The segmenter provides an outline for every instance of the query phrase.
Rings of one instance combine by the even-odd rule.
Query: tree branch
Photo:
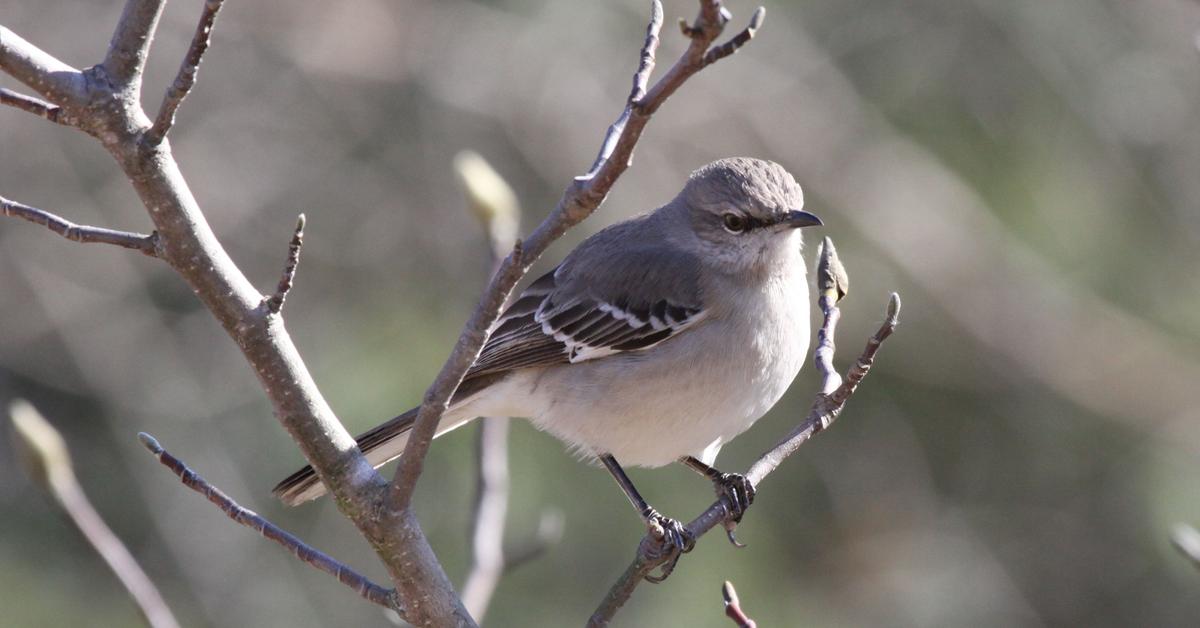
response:
[[[154,234],[150,235],[79,225],[49,212],[31,207],[0,196],[0,208],[5,216],[14,216],[42,225],[63,237],[80,243],[101,243],[114,245],[139,251],[148,256],[157,257],[157,238]]]
[[[184,485],[203,496],[218,507],[232,520],[256,531],[265,538],[282,546],[304,563],[333,576],[340,582],[349,587],[366,600],[384,607],[397,610],[404,616],[393,598],[395,591],[380,586],[328,555],[316,549],[252,511],[241,506],[226,494],[189,468],[185,463],[165,450],[153,436],[143,432],[138,434],[139,440],[159,461],[176,475]]]
[[[84,99],[86,92],[85,79],[80,71],[66,64],[4,27],[0,25],[0,69],[32,89],[45,98],[60,106],[67,102],[79,102]]]
[[[155,31],[167,0],[127,0],[126,4],[110,42],[106,57],[101,64],[108,78],[119,91],[129,88],[140,90],[141,79]]]
[[[52,122],[68,126],[74,126],[67,116],[63,115],[63,108],[35,97],[27,96],[6,88],[0,88],[0,104],[7,105],[31,113]]]
[[[152,144],[158,144],[164,139],[174,123],[176,111],[195,83],[200,62],[209,45],[211,32],[217,16],[225,0],[206,0],[196,31],[175,79],[166,92],[152,128],[146,133],[146,141]]]
[[[813,360],[823,379],[822,392],[817,394],[804,421],[776,445],[759,457],[744,475],[755,488],[789,456],[817,433],[831,425],[870,368],[880,345],[896,328],[900,304],[899,296],[894,293],[890,296],[886,317],[842,382],[832,365],[834,332],[841,313],[837,304],[844,295],[848,285],[844,271],[830,239],[826,238],[818,253],[819,257],[817,285],[820,291],[818,303],[823,313],[823,324],[818,333],[819,342]],[[673,566],[668,552],[663,551],[661,539],[648,532],[640,543],[634,560],[608,592],[588,622],[588,626],[606,626],[640,583],[657,568],[664,567],[664,578]],[[692,537],[698,539],[718,524],[729,522],[732,509],[727,497],[722,496],[685,526]]]
[[[478,420],[476,442],[476,487],[470,535],[471,551],[471,564],[461,592],[463,603],[477,622],[482,620],[507,563],[503,545],[509,490],[508,461],[508,435],[510,420],[506,417],[485,417]],[[481,155],[469,151],[458,154],[454,160],[454,167],[468,200],[468,207],[478,220],[490,252],[488,268],[490,273],[494,273],[514,240],[520,217],[520,209],[515,192]]]
[[[303,232],[306,222],[305,214],[300,214],[289,246],[288,254],[283,273],[274,293],[263,301],[269,312],[277,314],[281,311],[285,300],[292,287],[298,264],[300,251],[303,244]]]
[[[9,412],[14,430],[14,444],[29,466],[33,478],[46,492],[50,494],[122,583],[151,628],[179,628],[179,624],[157,589],[129,551],[103,520],[87,498],[73,471],[69,450],[58,431],[28,402],[17,400],[10,405]]]
[[[628,100],[624,111],[607,133],[595,165],[587,174],[577,178],[568,186],[556,207],[523,243],[519,242],[500,266],[459,338],[451,354],[426,394],[396,472],[388,502],[390,509],[402,510],[408,507],[439,420],[447,408],[449,400],[486,341],[503,305],[519,281],[550,244],[597,209],[617,179],[629,166],[636,143],[651,116],[687,79],[705,66],[705,53],[724,28],[719,0],[702,0],[697,24],[698,34],[674,66],[637,101]],[[639,75],[647,74],[653,63],[658,31],[655,21],[661,23],[661,4],[653,0],[650,23],[640,59],[631,96],[638,92]]]

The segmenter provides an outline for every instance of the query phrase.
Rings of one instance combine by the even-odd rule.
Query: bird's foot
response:
[[[646,552],[650,559],[665,559],[659,576],[648,574],[644,577],[648,582],[661,583],[672,573],[682,554],[691,551],[695,544],[695,537],[681,521],[660,514],[652,508],[648,508],[647,512],[643,513],[652,543]]]
[[[725,525],[727,536],[730,542],[738,548],[746,546],[738,541],[734,533],[736,527],[753,501],[756,493],[755,487],[745,476],[735,473],[721,473],[713,479],[717,495],[725,497],[729,503]]]

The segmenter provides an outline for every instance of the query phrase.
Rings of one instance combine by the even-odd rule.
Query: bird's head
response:
[[[798,228],[823,224],[819,218],[803,209],[803,192],[790,173],[774,162],[749,158],[729,158],[719,160],[701,168],[692,174],[677,200],[687,211],[687,218],[706,259],[712,261],[715,267],[736,274],[765,275],[785,264],[802,262],[797,258],[802,243]]]

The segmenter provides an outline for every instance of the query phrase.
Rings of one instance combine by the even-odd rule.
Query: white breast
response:
[[[736,307],[644,352],[633,352],[537,371],[518,372],[471,402],[471,412],[529,417],[537,427],[559,437],[585,456],[610,453],[624,465],[659,467],[686,455],[712,459],[718,448],[748,428],[780,399],[802,366],[809,342],[808,289],[803,273],[794,272],[769,281],[756,289],[771,291],[769,300],[753,294],[742,295],[735,303],[774,303],[776,307],[755,309]]]

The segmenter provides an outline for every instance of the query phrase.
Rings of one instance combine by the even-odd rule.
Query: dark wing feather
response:
[[[626,294],[614,295],[611,302],[576,293],[569,295],[558,289],[555,279],[556,272],[551,272],[532,284],[504,313],[476,362],[466,376],[468,380],[484,375],[524,368],[583,361],[623,352],[648,348],[682,331],[702,318],[703,309],[673,303],[666,298],[651,302],[636,299]]]

